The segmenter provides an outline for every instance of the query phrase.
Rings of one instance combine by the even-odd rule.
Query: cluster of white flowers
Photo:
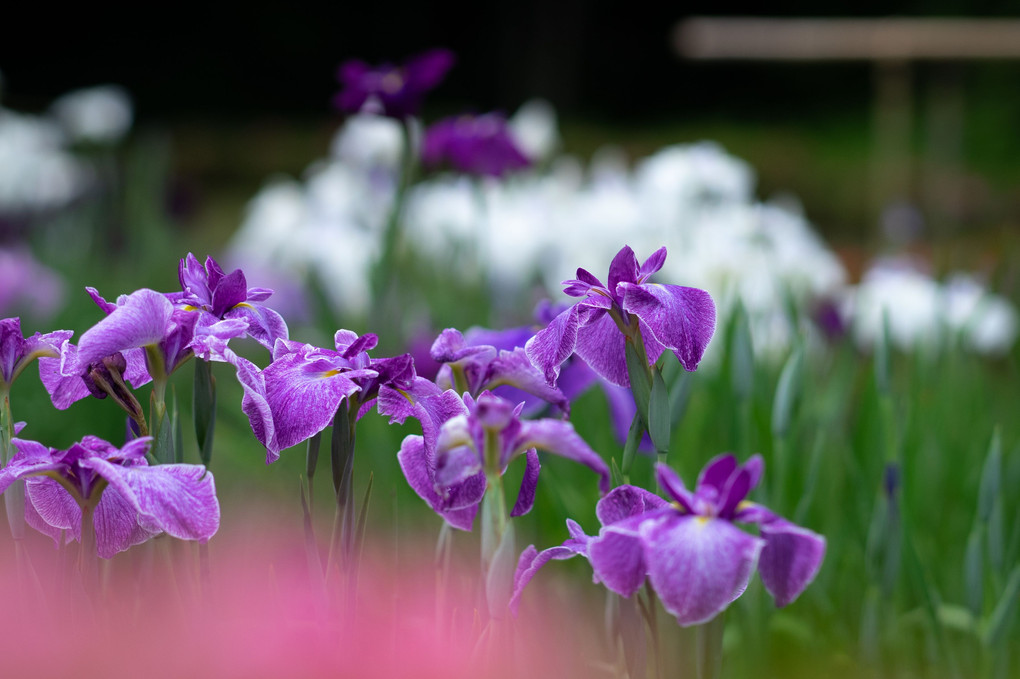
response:
[[[132,105],[127,93],[115,86],[103,86],[73,92],[58,98],[45,115],[29,115],[0,107],[0,216],[25,216],[62,208],[86,191],[94,178],[92,168],[70,148],[75,143],[109,144],[118,141],[129,130],[132,120]]]
[[[660,280],[706,289],[717,302],[720,320],[726,320],[739,300],[748,314],[754,347],[759,356],[782,356],[798,336],[815,345],[821,338],[810,318],[817,302],[830,299],[858,317],[843,320],[865,338],[875,309],[873,278],[866,279],[858,289],[849,286],[843,265],[790,200],[766,204],[755,199],[753,169],[710,142],[667,147],[629,167],[620,150],[600,150],[587,167],[570,156],[554,155],[559,143],[554,111],[545,103],[531,103],[510,120],[510,128],[537,168],[497,182],[447,174],[431,175],[411,186],[403,211],[404,238],[417,255],[467,277],[483,274],[501,301],[513,298],[538,279],[552,296],[559,296],[560,282],[574,276],[579,265],[602,277],[611,258],[625,242],[642,258],[664,244],[670,250]],[[369,305],[368,273],[380,254],[382,233],[393,204],[404,141],[398,122],[384,118],[353,115],[337,133],[329,159],[311,166],[304,181],[274,180],[255,197],[231,248],[235,261],[244,266],[276,267],[299,277],[314,271],[342,311],[360,313]],[[974,329],[967,346],[984,352],[1003,343],[989,338],[993,331],[957,309],[953,318],[967,316]],[[716,346],[705,355],[709,363],[721,352]],[[798,320],[791,320],[790,308],[799,309]],[[1011,327],[1008,321],[998,321],[997,330]],[[418,140],[422,134],[416,127],[410,137]],[[986,301],[972,305],[984,310]]]
[[[908,260],[879,261],[864,275],[859,285],[850,291],[845,301],[845,314],[853,320],[853,333],[858,345],[865,349],[874,346],[882,330],[883,317],[887,318],[890,342],[902,350],[936,351],[948,341],[954,341],[967,348],[982,354],[1003,355],[1011,349],[1016,340],[1020,324],[1015,307],[1006,299],[990,292],[973,276],[957,273],[940,283]]]

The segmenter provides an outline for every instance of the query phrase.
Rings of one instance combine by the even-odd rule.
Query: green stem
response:
[[[725,624],[725,613],[721,613],[713,619],[697,627],[697,679],[718,679],[721,675],[723,644],[723,635]]]

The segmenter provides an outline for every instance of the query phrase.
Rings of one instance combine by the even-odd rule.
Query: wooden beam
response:
[[[1020,59],[1020,19],[887,18],[875,19],[843,19],[715,18],[699,17],[683,21],[674,29],[673,44],[678,53],[687,58],[698,59],[801,61],[831,60],[1002,59]]]

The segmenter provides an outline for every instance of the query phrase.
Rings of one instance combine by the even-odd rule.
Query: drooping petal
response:
[[[651,332],[657,341],[674,352],[680,362],[687,371],[695,371],[714,332],[716,321],[715,304],[708,293],[701,289],[671,285],[622,283],[620,287],[623,299],[621,306],[626,311],[639,317]],[[649,335],[643,334],[646,343]]]
[[[657,495],[637,486],[627,485],[622,485],[615,488],[596,504],[596,515],[602,525],[607,526],[643,513],[669,506],[668,502]]]
[[[461,483],[468,478],[482,472],[482,464],[478,454],[473,448],[461,445],[450,448],[440,447],[436,454],[435,483],[439,488],[448,488]]]
[[[60,459],[55,459],[47,448],[36,442],[14,438],[12,441],[18,450],[6,466],[0,469],[0,495],[4,492],[9,486],[19,479],[38,475],[48,471],[60,470],[66,466]]]
[[[44,357],[39,359],[38,364],[40,379],[49,394],[54,407],[60,410],[65,410],[74,402],[90,396],[89,390],[77,369],[77,360],[78,350],[76,346],[65,340],[61,345],[59,358]]]
[[[274,310],[264,306],[250,304],[244,302],[227,311],[224,315],[224,319],[233,319],[244,320],[248,322],[247,334],[271,351],[277,339],[286,339],[290,333],[288,327],[282,316]]]
[[[114,487],[107,487],[103,492],[93,516],[93,523],[95,530],[97,551],[100,557],[111,558],[118,553],[158,535],[161,531],[143,527],[139,521],[138,512],[131,502]]]
[[[448,498],[443,498],[436,492],[434,461],[421,436],[412,435],[405,437],[397,457],[402,471],[412,489],[435,511],[442,516],[451,526],[469,532],[485,489],[483,476],[479,494],[476,482],[450,489]]]
[[[667,611],[676,617],[681,627],[706,622],[723,610],[746,589],[765,541],[745,533],[724,519],[687,516],[675,512],[669,519],[659,522],[647,522],[641,526],[641,535],[651,583]]]
[[[547,327],[528,340],[525,346],[525,352],[534,365],[542,372],[547,382],[551,385],[555,384],[560,370],[559,366],[574,352],[578,336],[578,322],[576,306],[572,306],[554,318]]]
[[[569,422],[549,419],[521,421],[520,430],[513,445],[511,452],[537,448],[583,464],[600,475],[599,487],[602,494],[608,493],[610,485],[610,475],[608,467],[601,457],[580,437]],[[500,461],[503,467],[508,463],[509,459],[505,459]]]
[[[280,450],[293,446],[309,438],[331,424],[342,400],[359,391],[360,387],[352,379],[356,377],[377,375],[374,371],[339,371],[325,361],[309,361],[301,354],[288,354],[275,361],[261,372],[265,385],[265,397],[271,409],[275,433],[275,446]]]
[[[377,407],[379,414],[390,417],[390,424],[403,424],[407,417],[415,417],[417,403],[425,398],[441,394],[442,390],[432,382],[422,377],[416,377],[408,389],[398,389],[385,384],[380,386]]]
[[[26,479],[26,518],[35,529],[48,535],[59,545],[59,531],[66,531],[67,540],[80,540],[81,509],[78,504],[62,486],[51,478],[41,477]],[[30,505],[32,510],[27,510]]]
[[[489,363],[484,381],[488,390],[505,385],[515,387],[527,393],[538,397],[555,406],[564,414],[569,414],[569,402],[561,390],[551,385],[544,379],[544,375],[534,366],[523,348],[518,347],[512,351],[500,351],[496,358]]]
[[[159,343],[168,331],[174,306],[164,295],[149,289],[141,289],[126,297],[124,302],[82,335],[78,347],[78,362],[85,366],[114,353]]]
[[[774,598],[777,606],[782,607],[792,602],[817,575],[824,557],[826,542],[824,537],[783,519],[761,524],[761,533],[766,543],[759,559],[759,571],[765,588]]]
[[[551,560],[565,560],[584,553],[574,540],[568,540],[564,545],[553,547],[539,552],[533,545],[529,545],[521,554],[514,574],[513,593],[509,601],[508,606],[515,617],[518,612],[521,596],[525,587],[532,579],[540,568]]]
[[[81,466],[92,469],[109,482],[110,487],[116,489],[137,514],[137,522],[142,529],[152,532],[164,532],[176,538],[206,541],[219,529],[220,509],[216,495],[213,475],[200,465],[187,464],[119,466],[99,458],[87,458],[80,462]]]
[[[541,467],[540,461],[536,450],[532,448],[526,452],[526,466],[517,499],[513,508],[510,513],[510,517],[522,516],[530,512],[534,504],[538,480]]]

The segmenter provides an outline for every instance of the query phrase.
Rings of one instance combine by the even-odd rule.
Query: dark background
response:
[[[457,53],[459,62],[432,101],[439,108],[513,109],[530,96],[546,97],[563,113],[599,120],[629,122],[686,114],[804,116],[861,104],[871,93],[870,68],[864,63],[812,65],[722,64],[684,62],[675,55],[669,38],[676,22],[691,15],[848,16],[1010,16],[1020,12],[1016,2],[1002,0],[921,2],[785,3],[777,8],[745,3],[665,3],[519,0],[514,2],[394,3],[335,3],[312,7],[288,3],[246,4],[243,8],[160,5],[65,9],[42,2],[7,12],[0,31],[0,69],[6,78],[4,100],[15,108],[41,108],[54,97],[73,88],[107,82],[122,84],[134,95],[140,119],[187,117],[249,118],[274,114],[318,116],[328,111],[337,63],[358,56],[370,62],[399,61],[428,47],[445,46]]]

